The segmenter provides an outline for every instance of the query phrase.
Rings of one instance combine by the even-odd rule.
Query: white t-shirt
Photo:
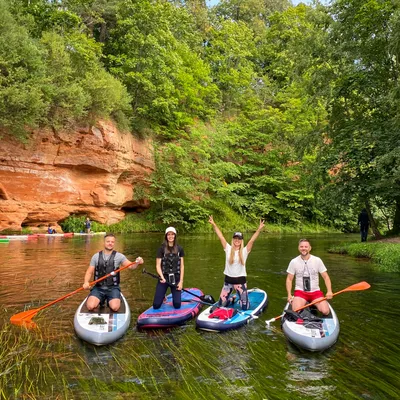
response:
[[[310,281],[311,283],[310,292],[320,290],[319,285],[319,273],[323,273],[327,270],[324,264],[320,258],[312,255],[311,254],[309,260],[303,260],[300,255],[299,256],[291,260],[288,267],[287,272],[295,276],[295,290],[304,290],[303,285],[303,276],[307,277],[307,275],[311,277]]]
[[[243,247],[242,253],[244,264],[243,266],[239,260],[239,250],[235,251],[233,264],[229,264],[229,262],[231,251],[231,245],[227,243],[225,249],[226,256],[226,260],[224,274],[230,277],[239,277],[247,275],[245,265],[248,255],[247,247]]]

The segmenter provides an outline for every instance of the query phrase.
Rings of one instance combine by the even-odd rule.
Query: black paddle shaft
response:
[[[182,287],[182,291],[186,292],[198,298],[202,301],[207,303],[211,305],[213,305],[215,302],[214,298],[210,295],[203,296],[199,296],[192,292],[183,288]],[[160,278],[159,276],[149,272],[144,269],[146,268],[143,268],[142,273],[149,275],[158,280],[160,280]],[[168,282],[166,282],[168,286],[172,287],[176,287],[176,285],[171,284]]]

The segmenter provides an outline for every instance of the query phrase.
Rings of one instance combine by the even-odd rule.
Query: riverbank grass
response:
[[[400,244],[396,243],[378,242],[363,242],[361,243],[344,243],[328,249],[328,252],[338,254],[344,254],[359,258],[369,258],[378,267],[380,271],[389,272],[400,272]]]
[[[206,218],[203,222],[190,225],[189,230],[187,224],[183,225],[178,222],[164,221],[158,221],[150,211],[138,214],[128,214],[125,219],[115,224],[109,225],[102,224],[92,221],[92,232],[132,233],[163,232],[167,226],[173,226],[178,229],[178,232],[184,233],[188,232],[193,233],[212,233],[213,229]],[[283,233],[300,233],[304,234],[317,233],[333,233],[338,231],[331,227],[314,223],[281,224],[277,223],[271,224],[267,221],[263,232],[280,234]],[[251,221],[235,213],[225,213],[222,215],[213,216],[221,230],[225,232],[232,231],[253,232],[258,228],[259,220],[255,220]],[[83,229],[85,218],[81,216],[70,216],[61,225],[64,232],[81,232]]]

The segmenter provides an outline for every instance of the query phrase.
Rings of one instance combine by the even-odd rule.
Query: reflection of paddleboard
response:
[[[197,319],[196,324],[197,327],[203,330],[220,332],[235,329],[247,324],[252,320],[266,308],[268,303],[268,297],[266,292],[258,288],[248,289],[249,303],[250,301],[250,307],[247,311],[242,311],[239,302],[236,302],[228,307],[221,307],[222,310],[227,310],[226,316],[224,317],[223,313],[211,313],[211,307],[209,307],[200,314]],[[228,311],[232,309],[233,313]]]
[[[104,345],[109,344],[117,340],[123,336],[129,327],[131,314],[130,311],[129,306],[124,296],[121,293],[121,306],[118,312],[113,312],[106,306],[95,309],[95,311],[88,311],[86,304],[87,298],[82,302],[75,313],[74,322],[74,326],[77,336],[86,341],[87,342],[97,345]]]
[[[182,301],[180,309],[175,309],[172,304],[172,294],[167,295],[166,302],[164,302],[160,308],[155,310],[151,307],[138,316],[137,324],[138,328],[166,328],[181,325],[195,316],[199,312],[201,305],[197,300],[197,298],[189,293],[182,291],[181,295]],[[203,296],[203,292],[199,289],[195,288],[190,288],[185,290],[187,290],[199,296]]]
[[[328,316],[318,315],[314,318],[308,307],[297,314],[292,312],[289,303],[288,303],[284,309],[289,311],[282,316],[282,329],[287,339],[297,346],[306,350],[313,351],[322,351],[332,346],[337,340],[340,330],[339,321],[331,305],[329,303],[330,313]],[[297,318],[298,314],[301,318]]]

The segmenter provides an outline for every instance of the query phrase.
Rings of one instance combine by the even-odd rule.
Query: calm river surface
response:
[[[122,289],[131,307],[132,319],[129,331],[122,339],[110,346],[97,347],[84,343],[75,336],[73,325],[74,314],[85,293],[81,292],[44,310],[34,318],[39,327],[34,332],[10,325],[9,318],[27,307],[37,308],[80,287],[91,256],[102,248],[103,237],[41,238],[35,241],[14,241],[1,245],[2,261],[0,265],[0,312],[1,342],[0,399],[147,399],[169,398],[174,399],[391,399],[400,398],[400,380],[398,376],[400,361],[399,274],[378,272],[370,262],[326,253],[330,245],[347,240],[358,240],[358,236],[330,235],[309,235],[313,248],[313,254],[321,257],[328,269],[335,292],[364,280],[371,284],[371,290],[344,293],[334,297],[332,304],[340,320],[341,330],[338,342],[327,352],[315,354],[298,350],[285,340],[278,320],[267,330],[265,321],[280,314],[286,300],[285,281],[287,264],[297,253],[298,235],[279,236],[263,233],[256,242],[247,262],[249,288],[258,287],[266,290],[269,296],[269,306],[259,319],[239,330],[220,334],[197,331],[193,320],[185,326],[166,331],[139,332],[136,328],[136,317],[151,305],[156,281],[139,270],[121,272]],[[179,242],[185,248],[185,288],[197,287],[217,298],[223,282],[224,252],[215,234],[184,235]],[[147,271],[155,272],[155,253],[162,240],[162,234],[118,235],[116,248],[132,260],[139,255],[143,257]]]

